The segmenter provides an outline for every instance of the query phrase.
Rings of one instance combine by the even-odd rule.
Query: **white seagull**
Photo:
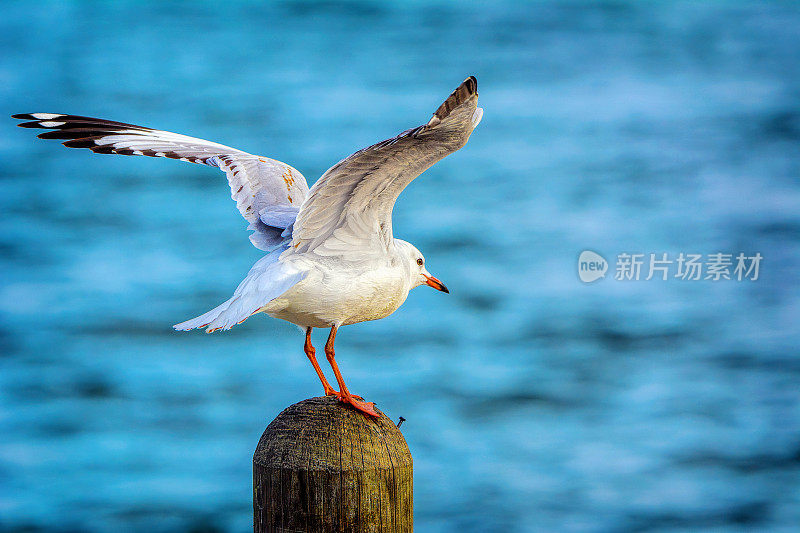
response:
[[[268,253],[254,264],[231,298],[203,315],[173,326],[179,331],[205,327],[208,332],[227,330],[259,312],[294,323],[305,331],[305,352],[322,383],[326,395],[332,395],[368,415],[378,416],[373,405],[350,393],[335,362],[334,343],[338,327],[386,317],[400,307],[411,289],[424,284],[447,293],[445,285],[426,270],[424,257],[412,244],[393,237],[391,216],[394,204],[405,187],[433,164],[464,146],[482,117],[483,110],[477,107],[477,80],[470,76],[448,97],[425,124],[361,150],[332,166],[310,189],[301,173],[285,163],[197,138],[109,120],[54,113],[17,114],[13,118],[29,121],[18,126],[53,130],[38,135],[44,139],[68,139],[62,144],[72,148],[87,148],[96,153],[164,157],[217,167],[225,172],[239,211],[250,224],[252,244]],[[310,336],[314,328],[331,328],[324,351],[340,386],[338,392],[328,383],[316,359]]]

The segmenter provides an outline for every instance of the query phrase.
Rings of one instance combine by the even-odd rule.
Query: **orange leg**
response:
[[[326,396],[334,395],[335,396],[340,396],[339,392],[333,389],[327,380],[317,361],[315,354],[315,349],[311,342],[311,334],[312,328],[308,327],[306,330],[306,335],[304,349],[306,354],[313,366],[323,386],[324,390]]]
[[[358,410],[367,415],[377,417],[381,416],[374,410],[374,403],[358,401],[348,390],[335,359],[334,343],[336,334],[338,328],[333,326],[325,346],[325,352],[328,360],[333,370],[340,388],[340,393],[339,397],[340,401],[351,405]]]

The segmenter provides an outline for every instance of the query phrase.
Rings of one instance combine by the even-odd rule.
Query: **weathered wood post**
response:
[[[254,533],[281,532],[409,532],[413,530],[413,467],[411,454],[399,428],[381,412],[379,420],[368,419],[360,413],[341,404],[334,397],[318,397],[305,400],[286,408],[266,428],[255,451],[253,461]]]

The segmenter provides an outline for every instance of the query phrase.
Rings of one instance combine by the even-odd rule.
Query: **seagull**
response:
[[[293,323],[305,332],[304,350],[327,394],[371,417],[379,417],[373,403],[349,392],[335,359],[334,341],[340,326],[384,318],[400,308],[412,288],[425,285],[449,294],[447,287],[427,270],[424,256],[415,246],[392,235],[392,209],[398,197],[408,184],[439,160],[463,147],[482,118],[483,110],[477,106],[477,78],[469,77],[441,104],[426,124],[404,131],[398,135],[358,151],[332,166],[310,189],[302,173],[288,164],[205,140],[121,122],[57,113],[16,114],[13,118],[26,121],[18,126],[51,130],[37,135],[43,139],[63,139],[66,147],[91,149],[94,153],[163,157],[215,167],[225,172],[236,206],[249,225],[251,243],[267,254],[256,262],[228,300],[200,316],[172,326],[180,332],[204,327],[208,333],[229,329],[259,312]],[[331,387],[317,361],[311,338],[312,328],[331,328],[324,350],[340,390]]]

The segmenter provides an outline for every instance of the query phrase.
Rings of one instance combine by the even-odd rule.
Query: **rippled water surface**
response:
[[[403,194],[394,214],[394,234],[417,244],[451,296],[421,288],[390,318],[341,330],[337,357],[352,388],[398,418],[415,458],[415,515],[417,532],[793,530],[800,521],[800,355],[798,351],[800,204],[800,8],[788,2],[439,3],[295,3],[8,2],[0,20],[0,116],[33,111],[66,112],[133,122],[214,140],[289,162],[313,181],[332,164],[355,150],[426,121],[441,101],[468,74],[478,77],[484,119],[465,149],[437,164]],[[213,169],[154,159],[95,156],[41,141],[6,118],[0,127],[0,531],[246,532],[251,524],[251,454],[265,425],[284,407],[321,391],[302,350],[302,336],[293,325],[258,316],[225,334],[177,333],[169,325],[204,312],[227,297],[260,253],[251,246],[222,174]],[[615,281],[612,274],[589,286],[578,281],[575,261],[585,248],[612,260],[620,253],[761,253],[764,259],[758,281]]]

